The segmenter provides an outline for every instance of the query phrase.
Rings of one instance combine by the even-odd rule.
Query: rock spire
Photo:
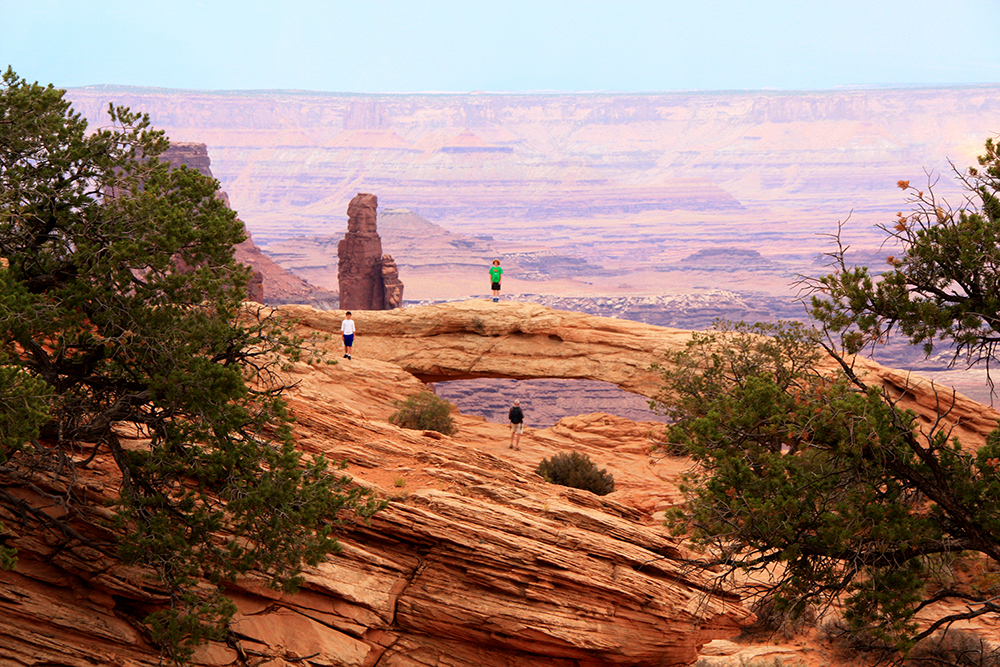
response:
[[[358,193],[350,202],[348,208],[348,231],[338,245],[338,277],[340,297],[340,310],[388,310],[401,307],[403,290],[396,263],[390,255],[382,255],[381,239],[377,231],[377,196],[366,193]]]

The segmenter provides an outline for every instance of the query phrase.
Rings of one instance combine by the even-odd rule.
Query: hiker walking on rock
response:
[[[510,408],[508,417],[511,425],[511,442],[509,447],[516,450],[520,449],[519,445],[523,429],[524,414],[519,404],[519,400],[515,400],[512,407]]]

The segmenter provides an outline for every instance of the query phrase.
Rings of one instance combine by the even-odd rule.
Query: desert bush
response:
[[[975,633],[961,630],[951,630],[933,635],[918,642],[910,652],[906,663],[907,667],[931,667],[946,665],[957,667],[1000,667],[1000,646],[989,643]]]
[[[894,647],[888,642],[865,630],[852,627],[849,622],[842,618],[836,618],[824,623],[820,628],[820,636],[831,644],[837,657],[844,661],[860,665],[871,665],[880,664],[891,659],[896,652]]]
[[[558,453],[549,459],[543,459],[536,469],[537,473],[550,483],[591,491],[597,495],[607,495],[615,490],[614,480],[612,474],[603,469],[599,470],[590,459],[588,455],[577,452]]]
[[[449,402],[430,392],[422,392],[408,397],[405,401],[396,404],[398,409],[390,418],[390,422],[404,428],[419,430],[431,430],[447,435],[453,434],[456,429],[451,413],[452,407]]]
[[[950,630],[936,633],[920,640],[904,655],[896,651],[896,647],[866,631],[852,628],[844,619],[836,619],[822,625],[821,635],[832,644],[838,657],[853,664],[864,665],[888,664],[909,667],[1000,667],[1000,646],[990,643],[975,633],[961,630]]]
[[[817,621],[816,605],[805,603],[789,604],[782,600],[778,600],[772,597],[765,597],[756,601],[751,608],[755,615],[757,620],[752,624],[743,628],[740,635],[740,639],[751,640],[763,637],[779,636],[784,639],[788,639],[810,628],[814,627]]]

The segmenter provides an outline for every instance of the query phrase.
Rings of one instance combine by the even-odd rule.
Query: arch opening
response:
[[[463,414],[480,415],[492,422],[507,423],[508,410],[515,399],[519,399],[525,414],[525,424],[535,428],[545,428],[553,425],[563,417],[602,412],[637,421],[667,422],[667,418],[649,410],[646,397],[626,392],[613,383],[583,379],[534,379],[520,380],[504,378],[476,378],[434,382],[430,385],[435,394],[455,404]]]

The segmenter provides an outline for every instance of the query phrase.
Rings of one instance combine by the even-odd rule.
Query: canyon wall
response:
[[[246,230],[247,239],[233,248],[236,260],[252,268],[252,273],[248,286],[248,298],[253,301],[274,305],[288,302],[313,304],[322,307],[333,307],[337,301],[337,295],[312,285],[302,278],[281,267],[259,249],[254,242],[251,233]],[[185,166],[214,179],[207,146],[203,143],[172,142],[167,151],[160,158],[175,168]],[[227,192],[220,190],[216,195],[229,205],[230,201]]]
[[[484,267],[458,266],[450,259],[463,244],[477,255],[504,258],[506,293],[576,296],[690,293],[719,288],[789,297],[793,276],[813,272],[840,220],[851,247],[870,257],[882,251],[873,224],[889,220],[905,204],[895,184],[900,178],[918,182],[944,175],[937,187],[958,204],[948,159],[960,167],[972,164],[986,137],[999,130],[1000,85],[788,92],[748,91],[627,94],[342,94],[293,91],[211,92],[106,87],[74,88],[67,93],[78,109],[99,125],[109,100],[151,113],[152,122],[175,140],[206,142],[213,157],[213,170],[258,243],[268,252],[276,245],[344,234],[346,204],[358,191],[378,193],[384,210],[406,209],[459,235],[428,250],[417,269],[409,248],[384,246],[397,261],[410,299],[464,298],[482,293]],[[304,265],[315,285],[336,291],[336,264],[330,254]],[[722,271],[716,261],[747,251],[759,252],[762,262],[733,262]]]
[[[286,91],[208,92],[108,87],[72,88],[68,96],[87,117],[98,121],[110,100],[149,112],[154,124],[176,140],[205,142],[211,147],[217,176],[257,235],[270,240],[305,233],[321,233],[358,190],[378,192],[386,206],[411,208],[434,221],[454,219],[561,219],[633,214],[645,211],[691,210],[739,213],[747,204],[844,202],[853,205],[885,204],[882,196],[897,179],[921,175],[922,169],[947,170],[949,158],[960,166],[970,164],[985,138],[1000,129],[995,120],[1000,109],[1000,86],[786,92],[751,91],[627,94],[345,94]]]

